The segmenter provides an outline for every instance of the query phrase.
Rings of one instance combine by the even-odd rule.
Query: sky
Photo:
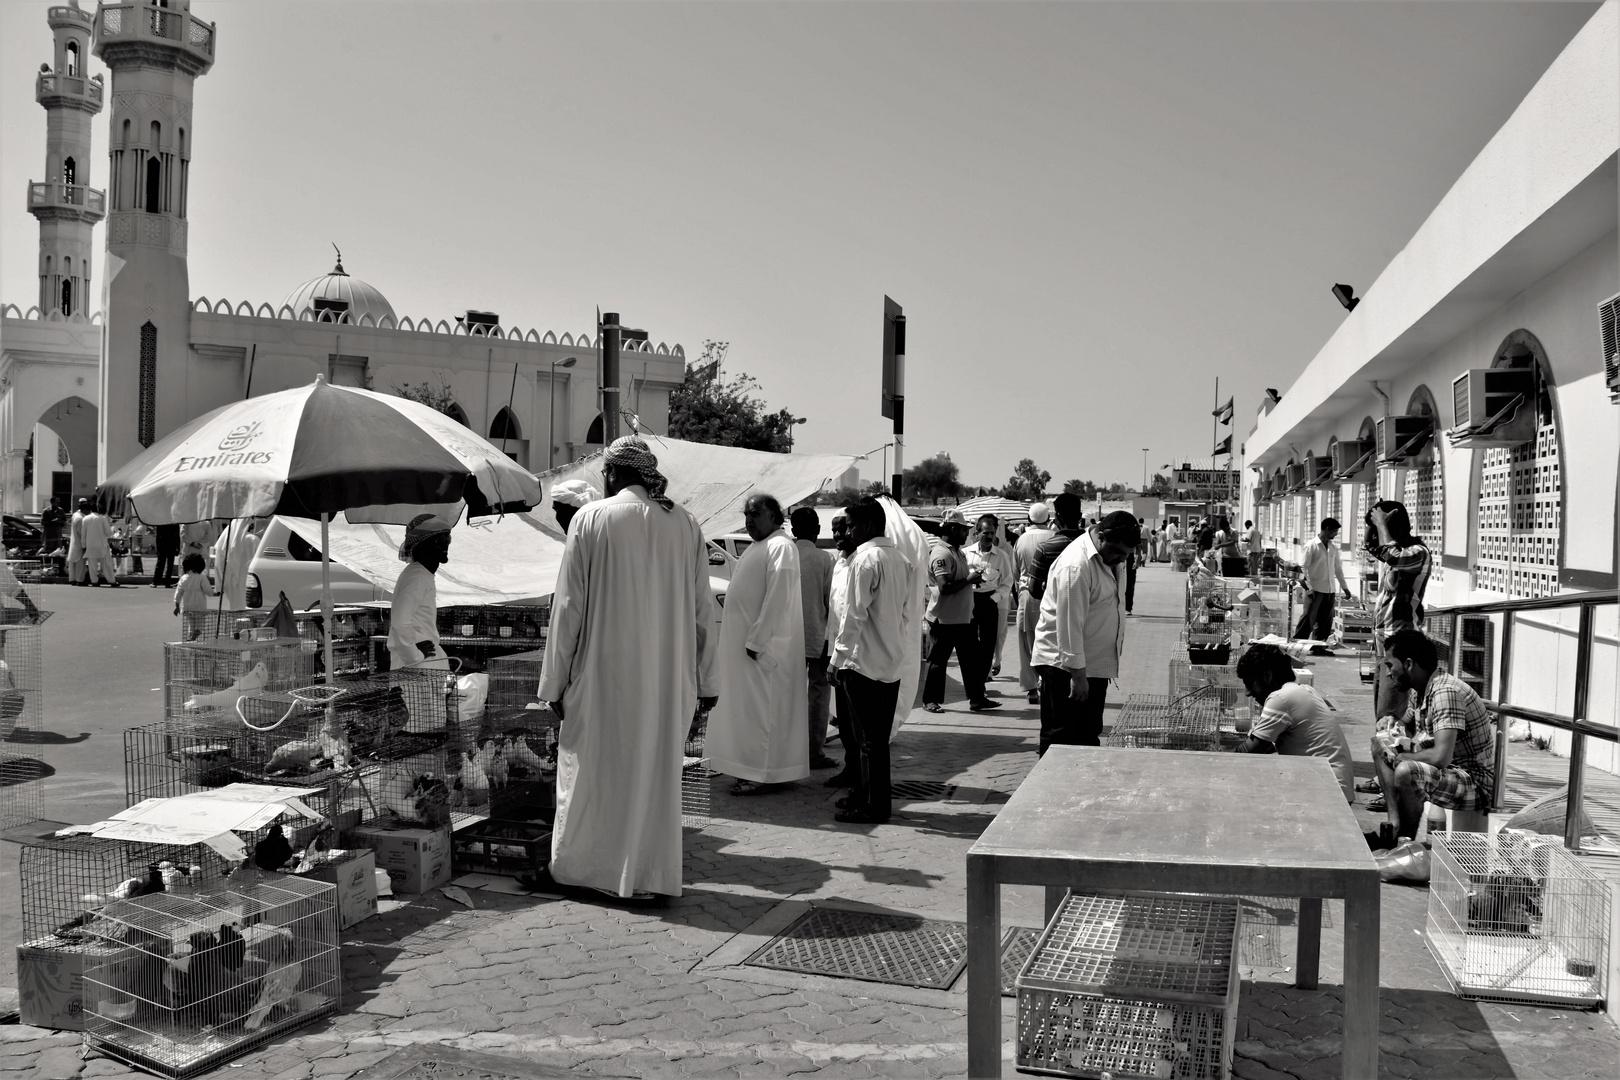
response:
[[[1594,10],[1594,3],[1421,2],[1123,3],[417,3],[193,0],[193,13],[218,24],[217,64],[197,82],[189,190],[191,294],[276,303],[302,281],[330,270],[336,242],[349,272],[382,290],[399,314],[449,319],[469,308],[498,312],[506,325],[585,333],[598,306],[697,357],[706,338],[730,342],[726,372],[753,374],[768,405],[803,416],[800,451],[865,453],[893,438],[879,408],[883,295],[903,305],[908,321],[906,462],[947,451],[969,484],[1002,484],[1025,456],[1055,477],[1131,483],[1173,461],[1209,456],[1211,408],[1234,395],[1240,443],[1268,386],[1285,390],[1346,315],[1329,291],[1339,281],[1364,292]],[[0,0],[0,301],[34,304],[37,225],[25,208],[25,183],[44,174],[44,112],[33,100],[33,75],[51,54],[45,2]],[[106,112],[97,119],[91,186],[106,187]]]

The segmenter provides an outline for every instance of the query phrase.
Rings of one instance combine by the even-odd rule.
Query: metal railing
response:
[[[1593,738],[1620,743],[1620,728],[1594,721],[1588,716],[1596,608],[1620,603],[1620,590],[1602,590],[1531,599],[1515,599],[1431,608],[1426,613],[1426,618],[1449,618],[1453,665],[1460,645],[1459,622],[1463,615],[1500,615],[1502,619],[1497,661],[1497,700],[1483,703],[1498,716],[1495,787],[1492,806],[1501,806],[1505,787],[1507,728],[1500,718],[1511,716],[1570,733],[1570,761],[1564,835],[1565,846],[1576,851],[1580,846],[1586,739]],[[1514,629],[1517,615],[1525,612],[1563,610],[1579,607],[1575,677],[1571,717],[1509,703],[1513,655]]]
[[[138,36],[152,37],[181,43],[193,50],[212,57],[214,50],[214,26],[182,11],[134,4],[103,5],[100,9],[102,38]]]

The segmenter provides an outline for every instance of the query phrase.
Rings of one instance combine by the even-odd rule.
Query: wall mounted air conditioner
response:
[[[1620,403],[1620,293],[1599,305],[1600,328],[1606,385],[1612,403]]]
[[[1434,427],[1433,417],[1421,415],[1400,415],[1377,418],[1375,437],[1377,459],[1380,465],[1405,465],[1410,463],[1427,448],[1433,437]]]
[[[1477,448],[1516,446],[1536,438],[1536,372],[1529,368],[1495,368],[1467,370],[1453,381],[1455,427],[1446,433],[1452,446]]]
[[[1268,502],[1271,497],[1271,482],[1269,478],[1263,478],[1258,481],[1256,488],[1255,501],[1257,505]]]
[[[1334,477],[1340,480],[1349,480],[1364,470],[1372,461],[1374,446],[1373,441],[1341,440],[1332,447],[1332,469]]]
[[[1310,490],[1319,488],[1332,481],[1332,472],[1333,460],[1330,456],[1313,456],[1306,457],[1304,464],[1305,472],[1305,487]]]
[[[1303,488],[1307,478],[1307,469],[1305,464],[1299,463],[1286,466],[1284,493],[1289,494],[1297,493]]]

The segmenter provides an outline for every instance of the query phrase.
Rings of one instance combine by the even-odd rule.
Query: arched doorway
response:
[[[502,407],[496,415],[489,430],[489,440],[501,448],[504,453],[513,460],[527,467],[527,443],[522,437],[517,419],[510,407]]]
[[[1412,394],[1405,412],[1409,415],[1423,415],[1434,419],[1435,434],[1415,461],[1406,468],[1400,500],[1406,505],[1414,533],[1427,545],[1434,558],[1429,587],[1433,588],[1441,584],[1444,534],[1444,480],[1442,455],[1438,445],[1442,423],[1432,394],[1426,386],[1419,386]]]
[[[69,509],[78,498],[92,496],[96,484],[98,410],[94,404],[76,395],[61,399],[42,411],[36,422],[56,437],[56,447],[38,446],[34,455],[33,468],[34,492],[27,502],[42,509],[53,495],[60,499],[64,508]]]
[[[1535,372],[1535,437],[1513,447],[1487,447],[1475,453],[1470,507],[1473,587],[1502,593],[1518,599],[1557,595],[1562,564],[1563,495],[1561,477],[1561,450],[1555,388],[1545,352],[1537,337],[1522,329],[1509,334],[1499,346],[1491,366],[1528,369]]]
[[[602,414],[598,413],[589,426],[586,434],[585,443],[589,445],[601,445],[604,437],[604,422]]]

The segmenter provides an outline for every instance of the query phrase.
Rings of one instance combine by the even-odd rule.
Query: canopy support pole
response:
[[[329,513],[323,511],[320,518],[321,524],[322,584],[323,643],[326,683],[329,687],[335,683],[335,677],[333,642],[333,633],[335,628],[330,575]]]

